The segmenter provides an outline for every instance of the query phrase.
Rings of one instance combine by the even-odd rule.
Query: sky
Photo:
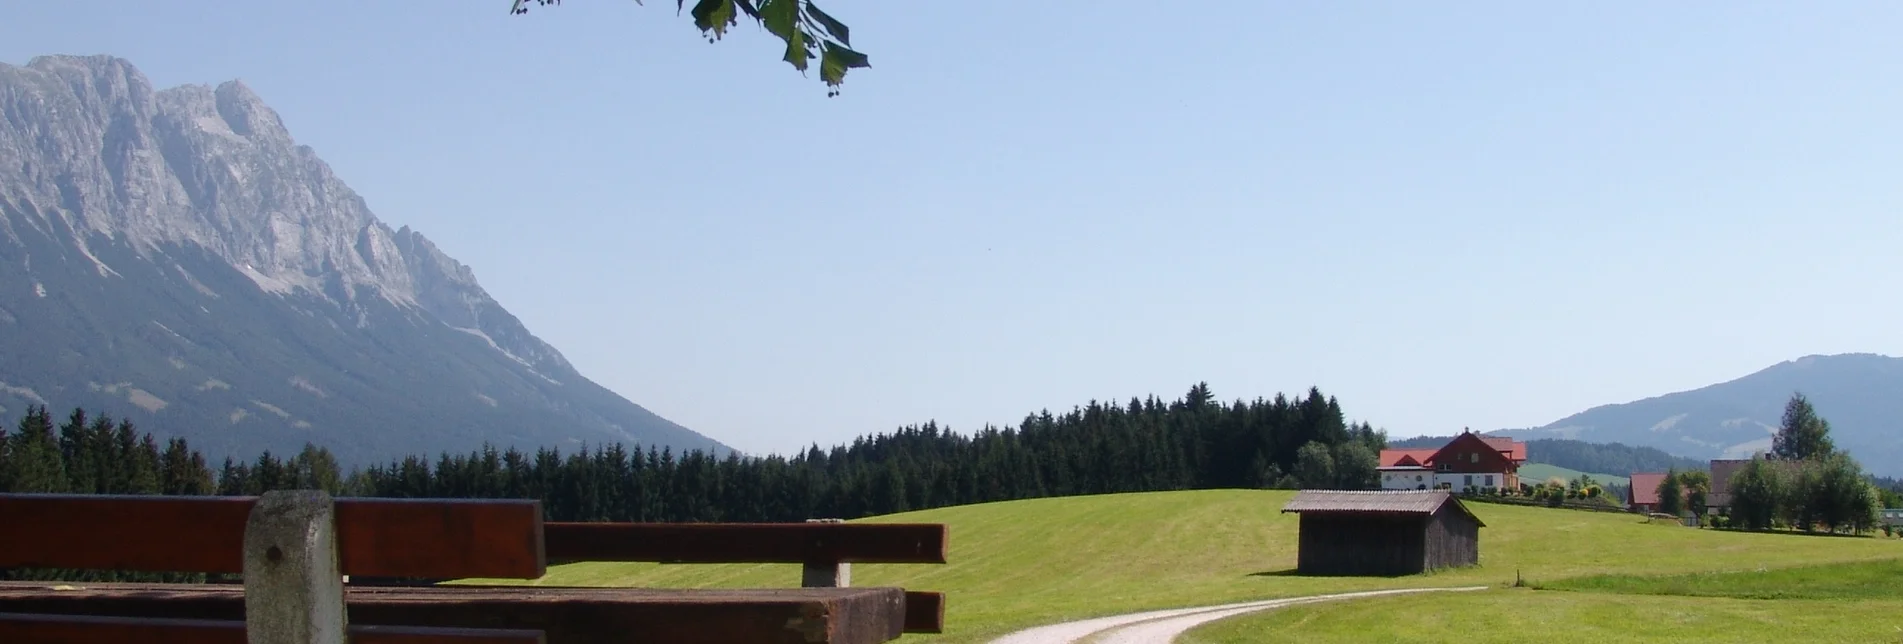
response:
[[[1393,437],[1543,425],[1585,408],[1702,387],[1805,355],[1856,352],[1903,355],[1903,39],[1903,4],[1888,2],[1509,3],[1075,2],[831,0],[822,7],[844,22],[873,67],[852,71],[839,98],[780,60],[780,43],[750,22],[713,44],[664,1],[577,0],[511,17],[505,0],[207,3],[64,0],[11,5],[0,23],[0,62],[20,65],[40,54],[109,54],[130,60],[159,87],[242,79],[391,226],[411,225],[473,269],[486,290],[592,379],[663,416],[747,452],[784,452],[933,420],[962,432],[1100,400],[1178,396],[1202,380],[1224,401],[1319,389]]]

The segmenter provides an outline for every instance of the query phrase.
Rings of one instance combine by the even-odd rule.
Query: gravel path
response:
[[[1456,592],[1485,590],[1486,586],[1383,590],[1275,599],[1182,609],[1162,610],[1090,619],[1038,627],[1016,632],[992,641],[991,644],[1077,644],[1087,639],[1093,644],[1167,644],[1186,631],[1205,623],[1241,614],[1299,604],[1377,596],[1426,592]]]

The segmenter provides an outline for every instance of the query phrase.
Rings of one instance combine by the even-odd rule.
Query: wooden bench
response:
[[[939,632],[943,621],[943,596],[891,588],[852,588],[840,582],[831,587],[755,590],[464,587],[389,588],[339,585],[336,612],[347,616],[350,642],[488,642],[574,644],[601,642],[829,642],[874,644],[898,638],[904,632]],[[944,528],[767,524],[542,524],[539,501],[350,499],[334,499],[334,567],[314,577],[540,578],[549,560],[666,561],[796,561],[814,567],[828,560],[841,567],[853,561],[944,562]],[[0,525],[31,527],[0,531],[0,568],[80,568],[169,572],[246,572],[272,556],[252,524],[264,505],[257,498],[0,495]],[[247,585],[0,583],[0,642],[73,642],[144,641],[262,641],[254,631],[265,616],[258,581],[247,573]],[[278,559],[295,560],[298,553],[279,548]]]

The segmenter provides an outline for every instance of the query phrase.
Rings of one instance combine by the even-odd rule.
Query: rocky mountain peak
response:
[[[45,314],[47,319],[76,315],[93,325],[88,293],[121,292],[120,300],[145,300],[150,293],[175,293],[176,298],[150,304],[168,312],[120,336],[96,338],[103,346],[144,345],[166,369],[188,372],[199,367],[186,354],[224,361],[253,359],[208,347],[253,346],[257,338],[275,338],[266,352],[304,367],[263,377],[309,395],[333,396],[374,379],[388,387],[434,392],[433,404],[501,410],[510,403],[563,412],[592,427],[594,441],[630,438],[638,427],[651,426],[672,437],[705,441],[586,381],[556,349],[536,337],[482,288],[470,268],[450,257],[418,231],[385,225],[312,149],[296,142],[280,115],[241,80],[157,90],[129,61],[109,56],[42,56],[23,66],[0,64],[0,248],[1,276],[23,275],[25,280],[0,280],[0,320],[30,320],[24,310],[63,300],[71,308]],[[157,385],[129,386],[112,374],[92,374],[90,384],[64,384],[89,393],[139,391],[147,411],[179,408],[176,397],[200,397],[241,387],[238,374],[206,371],[198,381],[163,390]],[[221,336],[205,317],[221,306],[236,306],[251,317],[284,318],[243,341]],[[257,398],[260,405],[228,410],[231,424],[276,417],[298,432],[315,426],[284,400]],[[340,351],[376,356],[346,369],[347,359],[302,354],[296,347],[325,345],[304,336],[333,334]],[[82,359],[93,349],[84,346],[41,358],[83,370],[126,362],[127,357]],[[470,377],[466,372],[487,374],[483,387],[444,393],[444,383]],[[0,366],[0,399],[23,377]],[[403,361],[428,361],[432,376],[406,380],[418,368]],[[285,328],[304,328],[294,347],[283,347]],[[68,268],[81,271],[81,278],[57,277]],[[477,418],[462,409],[443,418]],[[203,322],[203,338],[185,331]],[[262,367],[231,363],[233,372]],[[435,352],[412,355],[411,344]],[[362,393],[365,399],[397,392]]]

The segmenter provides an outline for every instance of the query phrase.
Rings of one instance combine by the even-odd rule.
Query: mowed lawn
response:
[[[937,636],[907,635],[903,641],[979,642],[1022,627],[1133,611],[1373,588],[1512,584],[1516,571],[1530,580],[1550,580],[1604,573],[1666,573],[1784,566],[1897,557],[1903,550],[1897,541],[1729,533],[1650,524],[1633,515],[1486,504],[1469,505],[1489,526],[1481,530],[1481,567],[1401,578],[1309,578],[1290,575],[1296,556],[1297,518],[1279,513],[1293,491],[1215,490],[1052,498],[974,505],[868,518],[861,522],[944,522],[950,529],[950,563],[942,565],[854,565],[853,586],[893,585],[948,593],[947,633]],[[537,585],[684,587],[796,587],[801,579],[797,565],[686,565],[583,563],[554,567]]]
[[[1386,597],[1336,603],[1298,606],[1228,619],[1195,629],[1178,639],[1179,644],[1337,643],[1518,644],[1533,642],[1560,644],[1720,642],[1725,643],[1800,642],[1897,642],[1903,635],[1903,600],[1764,600],[1496,589],[1478,592]]]
[[[1602,575],[1564,580],[1532,589],[1517,588],[1451,595],[1378,598],[1351,604],[1315,604],[1232,618],[1191,631],[1179,640],[1184,644],[1403,642],[1489,643],[1558,642],[1903,642],[1903,561],[1887,561],[1671,575]]]

